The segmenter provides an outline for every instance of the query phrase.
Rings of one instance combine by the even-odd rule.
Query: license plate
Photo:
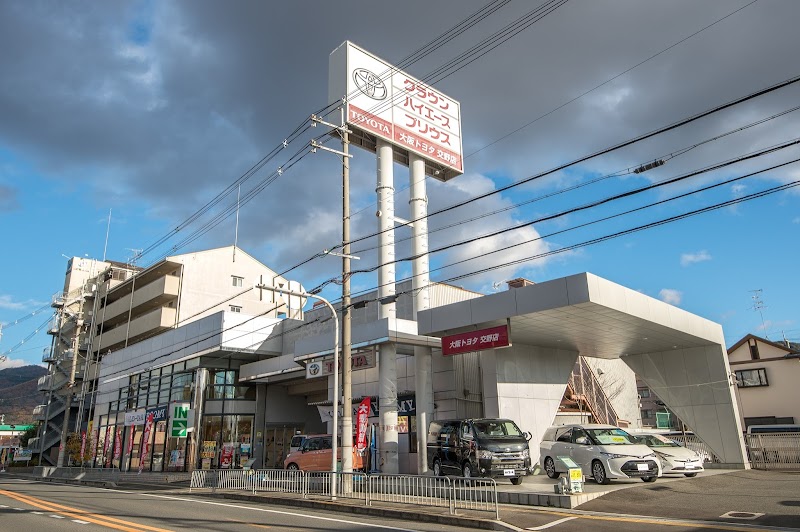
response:
[[[515,470],[511,469],[504,469],[503,472],[504,476],[515,476]]]
[[[694,469],[695,467],[695,465],[693,464],[686,464],[686,469]]]
[[[648,469],[649,469],[647,464],[637,464],[637,467],[639,471],[648,471]]]

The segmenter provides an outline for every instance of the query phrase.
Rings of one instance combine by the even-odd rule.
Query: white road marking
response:
[[[536,527],[530,527],[525,530],[537,531],[544,530],[570,520],[576,519],[579,517],[564,517],[566,518],[559,519],[543,525]]]
[[[39,515],[43,515],[43,512],[35,511],[30,512],[33,514]]]
[[[87,523],[89,522],[80,520],[76,519],[73,519],[72,521],[79,524],[89,524]]]
[[[744,512],[736,511],[730,511],[720,516],[720,518],[734,519],[749,520],[754,520],[766,514],[762,513]]]
[[[7,507],[9,506],[5,505],[0,504],[0,508],[9,508]]]
[[[64,516],[56,515],[57,514],[52,514],[48,517],[60,519],[64,519]]]
[[[136,493],[139,495],[157,498],[218,506],[248,510],[274,514],[318,520],[352,525],[365,526],[364,522],[353,521],[349,520],[315,516],[301,513],[268,509],[234,504],[205,501],[179,497],[142,493]],[[405,532],[419,532],[414,530],[377,524],[369,524],[370,527]]]
[[[24,511],[24,509],[22,508],[13,507],[12,509],[15,510],[20,511]]]

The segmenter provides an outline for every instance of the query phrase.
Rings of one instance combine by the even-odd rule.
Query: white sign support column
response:
[[[394,320],[396,316],[396,305],[393,297],[396,293],[395,282],[395,265],[391,262],[395,259],[394,218],[393,150],[390,143],[378,139],[377,148],[378,177],[377,181],[379,242],[378,269],[379,298],[381,302],[379,318]],[[378,365],[379,371],[380,445],[380,471],[385,474],[397,474],[399,470],[398,448],[397,405],[397,370],[396,363],[397,349],[395,343],[385,343],[380,346]]]
[[[425,162],[423,158],[411,152],[409,156],[410,176],[410,217],[413,222],[412,235],[412,256],[415,257],[412,263],[413,319],[417,321],[417,313],[430,308],[429,293],[429,271],[427,205]],[[417,466],[418,474],[423,474],[428,470],[427,459],[427,427],[433,415],[432,364],[432,351],[430,347],[414,346],[415,362],[415,389],[417,432]]]

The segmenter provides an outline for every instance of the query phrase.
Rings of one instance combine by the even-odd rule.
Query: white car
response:
[[[646,446],[635,442],[632,436],[620,428],[608,425],[583,424],[552,427],[547,430],[540,445],[540,458],[542,466],[549,477],[554,479],[567,472],[568,468],[559,457],[567,457],[580,466],[585,477],[593,477],[598,484],[608,484],[611,479],[641,478],[645,482],[654,482],[661,474],[661,467],[655,453]]]
[[[703,462],[703,458],[696,452],[680,445],[674,441],[664,436],[658,434],[644,433],[638,433],[635,437],[638,442],[646,445],[655,452],[659,459],[663,474],[683,474],[688,477],[692,477],[696,476],[698,472],[704,471]]]

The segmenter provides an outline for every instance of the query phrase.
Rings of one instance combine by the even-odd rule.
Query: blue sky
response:
[[[213,2],[84,2],[82,9],[53,2],[5,2],[0,9],[0,48],[18,51],[6,57],[0,95],[0,221],[7,250],[0,265],[0,354],[12,350],[5,366],[39,362],[49,339],[43,330],[18,348],[13,348],[46,319],[46,313],[12,324],[43,306],[62,287],[67,255],[102,258],[109,208],[112,212],[107,257],[124,262],[169,232],[245,172],[327,102],[327,57],[347,38],[389,61],[398,62],[488,2],[411,2],[388,21],[379,7],[365,1],[337,4],[240,2],[234,7]],[[729,345],[748,333],[800,340],[797,275],[800,198],[797,188],[543,259],[536,255],[800,179],[800,166],[795,164],[603,223],[574,230],[491,255],[488,251],[571,227],[800,157],[797,146],[605,205],[530,226],[530,221],[796,138],[799,110],[693,149],[644,174],[615,177],[566,193],[569,187],[659,158],[791,108],[798,100],[800,88],[793,85],[689,125],[430,219],[431,249],[515,225],[516,231],[432,255],[433,267],[471,260],[433,273],[433,281],[489,270],[460,279],[455,283],[484,293],[503,280],[520,275],[538,282],[587,270],[722,324]],[[428,182],[430,211],[458,203],[800,74],[794,54],[800,40],[791,23],[800,15],[800,6],[791,1],[730,1],[601,4],[574,0],[435,85],[461,103],[466,174],[449,183]],[[340,171],[335,156],[320,153],[305,157],[240,210],[239,246],[279,272],[340,242]],[[406,69],[419,79],[531,10],[531,3],[511,3]],[[354,151],[352,176],[353,234],[358,237],[375,232],[375,159],[370,153]],[[327,256],[286,274],[309,289],[337,275],[339,260]],[[177,253],[233,244],[234,223],[232,216]],[[285,162],[317,129],[290,145],[241,188],[243,194]],[[408,171],[396,167],[397,215],[406,217]],[[202,220],[139,260],[145,266],[180,243]],[[376,286],[376,275],[366,273],[353,279],[354,293]],[[375,265],[375,250],[365,250],[359,268]],[[762,312],[753,309],[753,290],[761,290]],[[309,9],[324,23],[310,30]],[[338,288],[333,284],[322,295],[335,300]],[[472,216],[505,210],[470,223]],[[352,246],[358,251],[375,245],[369,241]],[[495,266],[520,259],[515,267]],[[540,195],[564,192],[535,202]]]

